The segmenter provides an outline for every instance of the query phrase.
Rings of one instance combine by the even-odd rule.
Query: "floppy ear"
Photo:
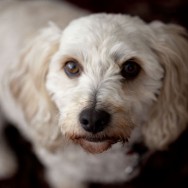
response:
[[[165,71],[165,74],[163,80],[163,86],[160,94],[157,101],[154,105],[150,115],[148,122],[143,128],[143,132],[146,144],[152,149],[164,149],[173,141],[184,131],[187,126],[188,122],[188,40],[187,42],[188,36],[186,32],[182,27],[175,25],[166,25],[159,22],[155,22],[150,25],[155,34],[155,41],[152,41],[152,48],[156,53]]]
[[[51,101],[50,97],[47,92],[45,86],[46,75],[48,71],[48,66],[51,59],[53,55],[57,50],[59,45],[59,40],[61,33],[59,29],[54,25],[52,25],[47,28],[40,31],[38,35],[33,39],[28,42],[28,44],[21,54],[20,61],[13,69],[11,73],[10,90],[16,102],[21,108],[23,112],[25,119],[30,126],[35,139],[40,139],[40,142],[48,146],[55,144],[58,139],[59,135],[58,124],[56,119],[58,114],[57,110],[55,106]]]

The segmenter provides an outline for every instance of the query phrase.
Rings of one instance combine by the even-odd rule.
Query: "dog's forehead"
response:
[[[122,62],[127,59],[138,56],[146,58],[151,50],[150,48],[149,37],[149,27],[143,21],[136,17],[132,17],[123,15],[107,14],[97,14],[78,19],[70,23],[64,31],[61,38],[59,51],[62,56],[71,56],[75,58],[80,57],[81,61],[88,62],[89,59],[95,59],[95,61],[101,61],[105,62],[107,60],[115,60],[115,62]]]
[[[133,43],[135,39],[134,35],[135,36],[141,33],[139,31],[139,26],[141,26],[145,25],[140,19],[128,16],[111,14],[97,14],[95,15],[89,16],[75,20],[64,30],[62,38],[62,43],[66,44],[81,43],[85,43],[83,44],[88,45],[92,44],[92,47],[95,43],[97,45],[100,43],[106,42],[107,40],[111,42],[111,43],[116,42],[122,41],[126,38],[126,42],[129,42],[131,36],[131,40]]]

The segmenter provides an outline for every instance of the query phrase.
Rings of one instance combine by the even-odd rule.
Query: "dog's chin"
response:
[[[93,138],[86,137],[83,137],[79,138],[72,140],[77,144],[78,144],[85,150],[90,153],[95,154],[101,153],[109,149],[111,146],[119,141],[118,139],[112,139],[108,138],[100,139],[96,139],[92,137]]]

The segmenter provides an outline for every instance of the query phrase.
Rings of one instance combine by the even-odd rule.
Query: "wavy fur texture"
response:
[[[188,77],[187,79],[188,71],[188,55],[186,51],[188,50],[187,32],[186,30],[176,25],[165,25],[159,22],[155,22],[151,24],[151,25],[157,38],[156,39],[155,44],[153,44],[153,48],[158,56],[159,60],[163,67],[165,71],[165,75],[163,81],[163,85],[159,96],[157,102],[150,113],[150,119],[143,129],[144,136],[147,144],[152,148],[163,149],[169,145],[173,141],[187,128],[188,118]]]
[[[138,18],[126,15],[106,14],[96,14],[77,19],[68,25],[69,21],[87,13],[82,10],[77,9],[66,4],[62,8],[58,2],[42,1],[36,1],[8,2],[7,7],[5,1],[1,4],[7,8],[0,15],[0,25],[4,27],[0,31],[1,41],[0,48],[2,49],[0,53],[2,68],[0,72],[1,88],[0,99],[2,111],[6,118],[15,123],[27,138],[33,143],[35,152],[48,169],[47,176],[54,187],[62,187],[62,172],[61,161],[67,158],[66,153],[68,149],[62,150],[69,140],[78,143],[85,149],[93,153],[99,153],[109,149],[107,153],[99,157],[93,158],[76,146],[69,146],[77,149],[71,155],[80,154],[82,161],[84,156],[87,158],[91,157],[94,162],[99,161],[100,166],[104,167],[102,161],[107,165],[115,160],[108,159],[114,152],[110,148],[116,141],[125,142],[130,139],[133,131],[138,128],[144,142],[152,150],[158,150],[165,149],[172,142],[186,129],[188,121],[188,50],[187,32],[178,25],[166,25],[160,22],[154,22],[147,24]],[[110,113],[112,117],[108,127],[101,132],[94,135],[84,130],[79,121],[79,117],[82,110],[93,107],[97,110],[102,109]],[[141,68],[139,75],[133,80],[124,79],[120,73],[123,65],[129,59],[134,60]],[[70,78],[63,69],[69,60],[79,62],[81,74],[74,78]],[[71,187],[78,187],[78,179],[75,184],[65,174],[64,185]],[[117,153],[123,154],[122,162],[124,162],[124,152],[121,147]],[[118,180],[117,176],[111,176],[107,180],[114,179]],[[12,17],[16,17],[16,23],[12,24]],[[43,14],[39,11],[40,7],[44,7]],[[36,10],[36,15],[32,13],[28,10]],[[95,143],[87,140],[99,140]],[[54,22],[48,25],[49,20]],[[132,138],[137,142],[137,137]],[[98,172],[96,177],[100,179]]]

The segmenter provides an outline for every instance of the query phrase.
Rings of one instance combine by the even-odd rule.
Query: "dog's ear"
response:
[[[37,36],[30,40],[22,52],[20,57],[19,62],[11,71],[10,90],[16,102],[21,108],[23,112],[25,119],[31,127],[31,131],[34,137],[47,145],[53,143],[54,145],[59,133],[57,124],[56,120],[57,116],[57,110],[55,106],[51,101],[46,89],[45,85],[46,75],[48,71],[48,66],[51,59],[53,55],[58,49],[61,32],[56,26],[51,24],[50,26],[39,32]]]
[[[167,25],[163,24],[159,22],[153,22],[150,26],[155,34],[155,40],[151,41],[153,50],[155,51],[158,57],[160,62],[164,69],[165,73],[163,80],[163,84],[160,95],[159,94],[158,99],[151,112],[150,117],[147,124],[143,128],[143,132],[146,144],[153,149],[163,149],[167,147],[171,142],[175,140],[186,127],[188,122],[188,40],[188,36],[185,30],[181,27],[173,24]]]

